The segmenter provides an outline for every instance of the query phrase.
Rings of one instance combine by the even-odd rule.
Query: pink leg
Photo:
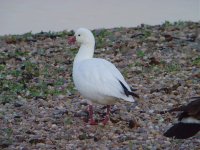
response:
[[[110,105],[107,105],[107,111],[106,116],[103,122],[104,125],[107,125],[105,124],[109,121],[110,115]]]
[[[89,105],[89,124],[92,125],[97,125],[97,124],[93,118],[93,106],[91,105]]]

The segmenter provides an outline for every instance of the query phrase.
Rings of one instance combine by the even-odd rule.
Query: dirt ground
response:
[[[138,89],[136,92],[140,97],[135,104],[122,101],[112,106],[110,121],[108,125],[104,126],[100,123],[96,126],[87,125],[88,118],[87,103],[75,88],[71,77],[73,60],[78,50],[78,45],[70,46],[67,42],[67,38],[73,34],[73,31],[54,32],[33,34],[29,33],[22,35],[11,35],[0,37],[0,149],[18,149],[22,150],[37,149],[67,149],[71,150],[80,149],[108,149],[112,150],[133,149],[179,149],[184,150],[195,149],[199,149],[200,145],[200,134],[188,139],[182,140],[172,139],[164,137],[163,134],[176,120],[177,114],[159,114],[158,111],[166,110],[179,105],[188,103],[191,96],[200,96],[200,22],[179,22],[174,23],[166,22],[161,25],[152,26],[144,25],[132,28],[97,29],[93,31],[96,39],[96,44],[95,57],[103,58],[110,61],[116,65],[124,76],[129,85]],[[95,105],[95,119],[100,122],[105,115],[105,107],[100,105]]]

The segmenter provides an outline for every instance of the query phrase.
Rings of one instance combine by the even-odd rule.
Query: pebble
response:
[[[56,129],[57,127],[57,125],[56,124],[52,124],[51,128]]]
[[[19,101],[15,101],[14,104],[15,107],[19,107],[23,106],[23,102]]]

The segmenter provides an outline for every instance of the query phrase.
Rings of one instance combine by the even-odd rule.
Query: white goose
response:
[[[83,28],[79,28],[75,33],[75,35],[69,39],[69,43],[75,43],[76,40],[80,44],[80,48],[74,60],[73,67],[73,80],[76,87],[80,93],[92,103],[96,103],[100,104],[107,105],[107,113],[104,121],[103,122],[104,125],[109,121],[110,105],[115,103],[116,101],[123,100],[131,102],[135,101],[132,96],[137,97],[139,96],[132,92],[129,86],[122,75],[119,71],[113,64],[106,60],[99,58],[93,58],[94,51],[95,45],[95,40],[93,35],[91,31],[87,29]],[[89,122],[92,126],[97,124],[93,118],[93,109],[92,105],[89,105]]]

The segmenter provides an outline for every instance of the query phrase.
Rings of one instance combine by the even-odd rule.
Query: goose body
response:
[[[122,99],[127,101],[134,102],[133,96],[129,95],[127,96],[124,91],[123,87],[121,86],[120,82],[129,90],[131,89],[130,88],[126,82],[121,74],[113,64],[103,59],[97,58],[92,58],[90,59],[84,60],[79,63],[74,65],[73,72],[73,77],[75,86],[82,95],[93,103],[95,103],[107,105],[113,104],[118,100],[122,100]]]
[[[102,104],[105,105],[109,105],[113,104],[117,101],[123,100],[131,102],[135,101],[133,97],[133,96],[138,97],[135,93],[132,92],[129,86],[126,82],[124,78],[117,68],[110,62],[104,59],[98,58],[93,58],[95,44],[95,40],[93,35],[91,31],[87,29],[83,28],[81,28],[76,31],[75,36],[69,40],[73,42],[76,41],[80,44],[80,48],[74,60],[73,67],[73,80],[76,87],[80,93],[92,103]]]

